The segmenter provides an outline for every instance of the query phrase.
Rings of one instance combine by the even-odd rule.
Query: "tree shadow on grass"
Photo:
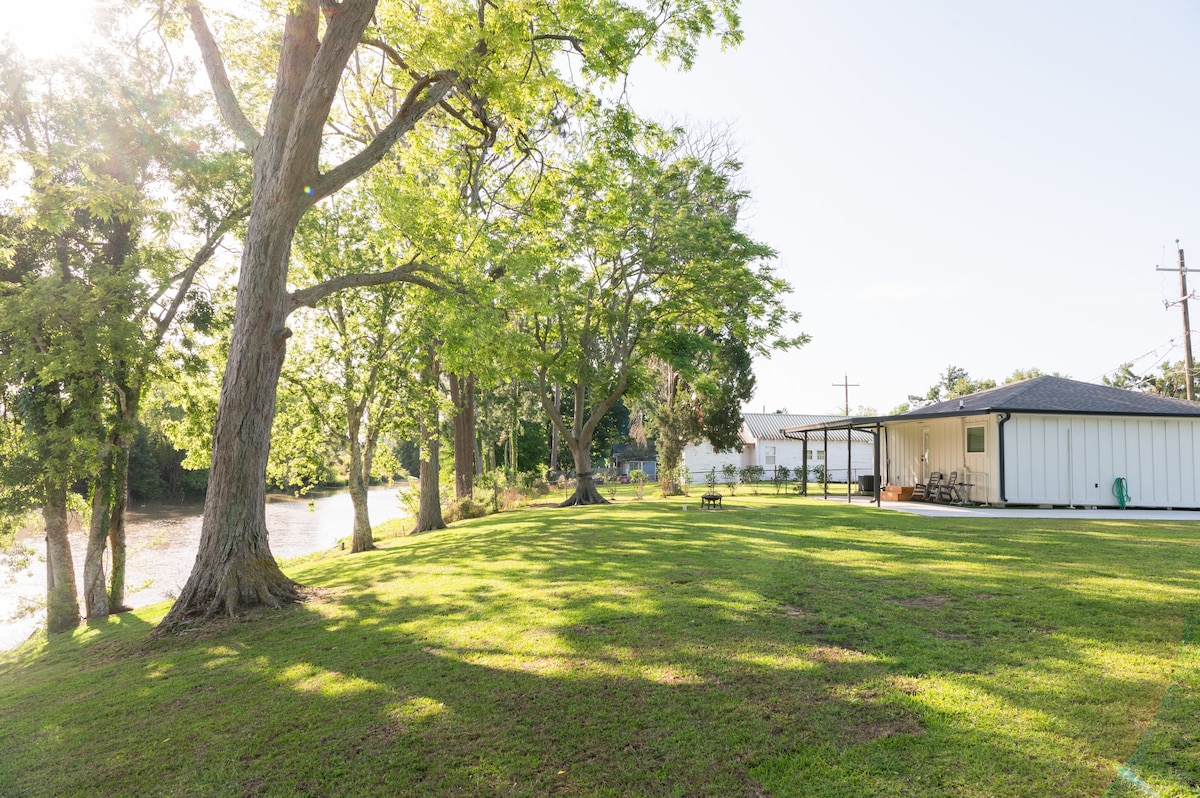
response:
[[[301,581],[321,587],[309,603],[286,613],[264,613],[130,651],[124,661],[93,662],[93,677],[121,679],[133,695],[101,735],[90,719],[105,716],[103,691],[77,696],[78,726],[38,740],[48,758],[92,740],[96,766],[53,775],[62,793],[253,795],[939,795],[961,788],[1006,795],[1095,795],[1104,787],[1114,742],[1092,738],[1095,714],[1071,709],[1089,698],[1038,677],[1059,667],[1100,695],[1126,695],[1133,679],[1094,663],[1095,651],[1122,645],[1132,625],[1181,607],[1182,599],[1086,590],[1086,579],[1182,579],[1186,563],[1126,563],[1079,541],[1061,541],[1058,529],[997,534],[996,526],[965,529],[921,519],[883,526],[855,512],[774,509],[742,514],[735,528],[725,514],[687,515],[650,503],[599,509],[512,514],[413,539],[354,559],[313,564],[301,571]],[[163,787],[147,791],[135,780],[153,771]],[[1158,682],[1149,677],[1140,701],[1153,703]],[[1148,645],[1171,632],[1159,627],[1144,634]],[[1095,704],[1106,713],[1122,699]]]

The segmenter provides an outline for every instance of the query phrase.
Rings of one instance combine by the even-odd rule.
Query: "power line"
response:
[[[1131,368],[1137,363],[1147,357],[1154,356],[1155,358],[1154,362],[1150,364],[1149,368],[1152,368],[1167,358],[1178,346],[1176,339],[1172,338],[1166,342],[1155,347],[1150,350],[1115,367],[1104,372],[1090,381],[1094,383],[1103,380],[1103,378],[1118,372],[1127,365]],[[1157,354],[1165,348],[1163,354]]]

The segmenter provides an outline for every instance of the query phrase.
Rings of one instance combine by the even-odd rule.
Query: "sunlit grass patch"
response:
[[[148,632],[164,609],[153,608],[0,656],[0,719],[10,742],[0,752],[0,785],[14,784],[19,795],[356,795],[1037,796],[1141,795],[1137,782],[1166,795],[1196,795],[1200,663],[1191,626],[1197,603],[1195,530],[1186,525],[915,518],[831,502],[737,493],[720,512],[681,511],[679,500],[623,500],[607,507],[528,510],[468,521],[443,532],[388,538],[378,551],[352,556],[340,551],[289,571],[310,588],[298,607],[221,622],[195,634],[150,642]],[[46,762],[68,760],[72,769],[48,769]]]

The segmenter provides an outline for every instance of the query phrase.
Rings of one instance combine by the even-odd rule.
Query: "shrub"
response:
[[[631,469],[629,473],[630,481],[635,485],[636,491],[636,499],[643,499],[644,486],[646,481],[646,475],[643,469]]]
[[[791,478],[791,472],[789,468],[785,466],[778,466],[775,471],[774,480],[777,494],[781,487],[787,488],[786,487]]]
[[[469,498],[465,498],[452,503],[447,507],[443,509],[443,520],[447,523],[452,523],[461,520],[483,517],[489,514],[489,507],[484,503]]]
[[[745,484],[751,484],[754,494],[758,496],[758,489],[764,474],[764,467],[757,465],[750,465],[742,468],[739,473],[741,482]]]
[[[729,489],[730,495],[734,495],[736,490],[738,471],[738,467],[732,463],[722,464],[722,473],[725,482]]]

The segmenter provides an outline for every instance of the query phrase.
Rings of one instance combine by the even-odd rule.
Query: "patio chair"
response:
[[[927,483],[916,483],[913,494],[911,498],[915,501],[928,501],[934,499],[938,496],[939,484],[942,477],[942,472],[931,472]]]
[[[934,496],[934,501],[950,503],[953,502],[958,498],[956,484],[957,486],[958,472],[953,470],[945,483],[939,484],[936,494]]]

